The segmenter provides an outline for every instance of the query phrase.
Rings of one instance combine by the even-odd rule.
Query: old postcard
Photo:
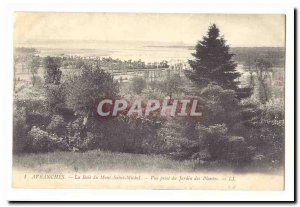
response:
[[[189,13],[152,13],[50,12],[14,12],[13,95],[13,158],[12,187],[26,189],[46,188],[65,189],[143,189],[222,190],[281,191],[285,189],[285,112],[286,14],[213,14]]]

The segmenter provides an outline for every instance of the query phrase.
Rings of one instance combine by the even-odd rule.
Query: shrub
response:
[[[64,113],[67,109],[65,102],[65,98],[66,94],[65,84],[56,85],[52,84],[48,84],[45,86],[46,104],[46,105],[49,111],[50,111],[53,113]]]
[[[24,108],[18,108],[14,106],[13,123],[13,151],[14,153],[18,153],[26,151],[26,147],[28,146],[28,142],[27,133],[30,128],[29,127],[26,122],[26,113]]]
[[[39,127],[33,126],[31,130],[28,132],[28,136],[30,140],[31,148],[32,151],[35,152],[49,152],[55,150],[57,147],[58,142],[59,144],[59,139],[57,136],[53,135],[49,135],[49,133],[40,129]]]
[[[78,149],[79,143],[81,138],[80,135],[83,129],[82,125],[81,127],[82,119],[81,117],[76,119],[75,120],[68,123],[66,127],[67,129],[67,138],[68,148],[71,149],[73,148],[71,147],[77,147]]]
[[[228,129],[225,124],[217,124],[209,126],[205,126],[201,124],[192,123],[185,123],[183,120],[181,121],[168,120],[163,126],[159,133],[164,142],[164,152],[172,156],[173,158],[181,160],[186,159],[191,159],[203,162],[225,161],[236,167],[242,166],[250,162],[253,154],[244,138],[239,136],[234,136],[230,135]],[[190,131],[190,134],[185,132]]]
[[[217,124],[207,127],[206,127],[202,125],[198,125],[197,127],[199,139],[199,152],[205,151],[207,153],[207,157],[206,159],[214,160],[218,160],[224,158],[224,154],[226,154],[224,147],[226,143],[226,135],[228,131],[228,128],[224,125],[226,124]]]
[[[118,152],[139,153],[153,153],[158,152],[159,145],[157,138],[157,131],[161,125],[160,121],[155,119],[146,119],[137,117],[119,116],[112,119],[102,121],[102,122],[95,120],[91,120],[85,127],[80,134],[83,138],[87,137],[87,132],[92,133],[94,137],[92,147],[100,149]]]
[[[44,100],[39,98],[40,99],[36,99],[31,98],[27,99],[16,99],[14,102],[16,108],[23,108],[25,111],[26,118],[26,122],[31,130],[32,126],[37,126],[42,129],[46,128],[50,122],[50,115],[49,111],[48,111]]]
[[[244,126],[246,127],[244,131],[245,137],[250,146],[254,149],[254,156],[259,158],[263,157],[263,161],[260,159],[254,159],[253,157],[253,162],[260,163],[264,163],[265,166],[278,166],[282,163],[283,159],[284,147],[284,110],[283,103],[279,102],[270,101],[264,104],[262,104],[258,101],[254,99],[249,99],[242,101],[243,112]]]
[[[64,121],[64,118],[62,116],[58,115],[53,115],[51,119],[51,120],[50,124],[46,127],[47,132],[57,134],[59,136],[65,136],[66,134],[66,125]]]
[[[202,123],[207,126],[211,125],[220,124],[225,124],[230,129],[233,125],[241,120],[241,108],[238,101],[236,97],[236,93],[232,90],[225,90],[221,87],[217,85],[213,84],[209,84],[209,85],[201,90],[201,95],[200,95],[203,100],[201,103],[202,104],[201,108],[203,115]]]
[[[260,138],[264,143],[263,148],[264,154],[271,163],[275,163],[282,164],[284,156],[284,107],[283,103],[278,103],[270,101],[261,107],[262,111],[261,115],[260,120],[257,124],[258,129]]]
[[[33,126],[37,126],[41,129],[45,129],[49,122],[49,115],[45,107],[44,108],[44,103],[42,99],[37,99],[32,98],[28,99],[14,99],[14,106],[13,129],[13,150],[15,153],[20,152],[27,152],[31,150],[31,142],[27,134]]]
[[[170,156],[176,159],[182,160],[186,159],[190,159],[194,153],[198,150],[198,135],[194,139],[193,136],[195,136],[194,130],[193,133],[186,133],[188,128],[188,130],[192,131],[192,126],[191,128],[190,123],[187,123],[186,120],[178,118],[179,119],[169,119],[164,122],[158,134],[160,138],[160,140],[164,142],[161,146],[161,152]]]

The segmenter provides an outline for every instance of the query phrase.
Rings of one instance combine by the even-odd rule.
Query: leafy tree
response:
[[[36,78],[35,75],[37,72],[40,65],[40,62],[39,57],[33,56],[30,62],[29,63],[29,69],[32,76],[32,85],[34,86],[37,80],[37,76]]]
[[[63,83],[58,85],[50,84],[46,85],[45,87],[46,105],[48,110],[52,113],[63,114],[65,117],[70,111],[66,104],[66,90],[67,84]]]
[[[271,62],[261,58],[257,58],[252,60],[248,59],[245,63],[245,70],[250,73],[249,82],[249,86],[254,89],[254,93],[261,102],[264,103],[268,102],[270,98],[270,91],[267,83],[270,76],[273,71],[272,70],[272,66]]]
[[[270,62],[263,59],[256,59],[255,61],[255,65],[254,69],[257,77],[258,83],[258,97],[261,102],[264,103],[268,102],[269,98],[270,100],[268,87],[267,83],[267,79],[270,77],[270,73],[272,72],[272,65]]]
[[[249,80],[248,80],[249,82],[248,83],[249,87],[254,88],[255,86],[255,78],[254,73],[255,75],[254,69],[253,71],[254,61],[251,59],[249,58],[248,57],[244,63],[244,67],[243,67],[245,71],[249,72]]]
[[[81,113],[85,116],[89,114],[94,111],[96,102],[100,98],[106,96],[112,96],[116,95],[119,91],[118,83],[114,81],[112,76],[104,71],[100,69],[92,69],[89,67],[84,67],[81,72],[78,76],[70,77],[66,82],[65,91],[66,89],[66,98],[65,96],[67,107],[71,109],[77,113]]]
[[[13,73],[14,77],[14,81],[13,88],[15,92],[17,81],[16,77],[16,73],[17,69],[16,66],[20,61],[21,63],[21,58],[19,56],[15,55],[14,56],[13,62],[14,60],[13,64],[14,70],[13,71],[14,75]]]
[[[192,69],[191,71],[187,72],[187,75],[191,80],[195,82],[200,86],[206,86],[209,82],[214,82],[219,85],[225,89],[230,89],[237,90],[238,86],[238,81],[235,80],[241,75],[236,70],[237,64],[232,60],[233,54],[229,51],[230,49],[225,40],[220,34],[219,28],[214,24],[209,27],[207,35],[203,37],[203,40],[199,41],[196,46],[196,52],[192,54],[195,58],[194,60],[189,60],[189,63]]]
[[[165,80],[158,84],[158,86],[162,92],[166,94],[166,95],[170,97],[171,100],[173,94],[181,91],[181,86],[182,80],[179,74],[173,74],[169,76],[165,79]]]
[[[88,134],[88,132],[92,132],[94,128],[99,128],[99,124],[96,121],[96,113],[97,101],[100,98],[107,96],[109,97],[114,96],[118,93],[118,83],[114,81],[112,76],[108,73],[105,72],[98,67],[93,67],[90,65],[84,65],[78,75],[69,77],[64,83],[58,85],[48,84],[46,88],[46,94],[48,106],[52,113],[57,113],[58,115],[53,116],[51,121],[46,130],[53,133],[63,138],[63,146],[70,150],[74,150],[73,146],[78,150],[83,150],[92,149],[93,146],[94,134]],[[64,128],[64,122],[67,122],[66,127],[67,128],[66,132],[59,130]],[[102,127],[98,134],[96,134],[97,138],[101,136],[102,132]]]
[[[146,82],[143,78],[139,77],[134,77],[132,80],[130,87],[130,88],[133,92],[137,94],[141,94],[142,92],[146,87]]]
[[[282,164],[284,151],[284,104],[279,102],[270,101],[264,104],[252,98],[253,99],[247,99],[242,101],[243,109],[243,117],[247,131],[247,133],[244,132],[249,144],[255,148],[256,156],[256,162],[259,161],[262,166],[272,166]]]
[[[53,84],[57,85],[60,84],[60,81],[62,73],[60,69],[59,68],[61,65],[61,59],[56,57],[51,57],[47,56],[44,60],[45,74],[44,79],[45,77],[45,83],[48,84]]]

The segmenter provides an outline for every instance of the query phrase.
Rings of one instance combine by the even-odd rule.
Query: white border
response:
[[[0,61],[2,65],[0,77],[1,91],[1,136],[1,157],[4,163],[4,167],[0,167],[1,177],[4,177],[5,190],[5,199],[10,200],[21,200],[25,201],[38,200],[55,200],[59,201],[68,200],[78,201],[95,200],[110,200],[114,201],[121,200],[136,200],[140,201],[145,200],[165,200],[169,201],[186,200],[217,201],[243,201],[247,200],[266,201],[271,200],[275,201],[294,200],[294,12],[292,4],[282,3],[275,4],[273,1],[262,3],[258,0],[254,0],[250,3],[246,3],[242,4],[237,1],[225,4],[215,0],[210,0],[209,3],[198,3],[195,1],[181,1],[177,0],[169,1],[162,1],[154,0],[148,2],[139,0],[126,1],[118,0],[110,1],[99,3],[90,0],[86,1],[76,0],[71,2],[68,0],[52,0],[51,3],[41,3],[37,0],[30,0],[25,4],[19,0],[15,0],[10,3],[3,4],[1,15],[2,22],[4,27],[1,32],[5,35],[1,39],[3,47],[1,51]],[[12,155],[11,151],[12,133],[12,86],[13,74],[12,70],[13,66],[12,55],[13,22],[12,13],[15,11],[54,11],[77,12],[139,12],[192,13],[277,13],[286,14],[286,103],[286,162],[285,191],[231,191],[175,190],[169,191],[163,190],[85,190],[81,189],[65,190],[58,189],[52,190],[44,190],[11,189],[11,171]]]

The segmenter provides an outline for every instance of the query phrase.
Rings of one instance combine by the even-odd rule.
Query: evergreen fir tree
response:
[[[204,87],[210,83],[215,83],[219,85],[225,89],[231,89],[237,91],[239,82],[236,79],[241,76],[236,70],[237,64],[231,58],[235,55],[229,52],[230,49],[225,40],[220,34],[219,28],[214,24],[209,27],[207,35],[203,37],[203,40],[198,42],[195,48],[196,52],[192,54],[195,58],[194,60],[188,60],[192,70],[187,72],[187,76],[199,86]]]

